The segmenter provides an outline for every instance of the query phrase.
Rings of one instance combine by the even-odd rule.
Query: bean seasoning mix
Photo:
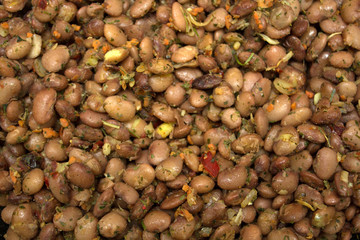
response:
[[[304,240],[308,239],[347,240],[360,231],[360,87],[360,0],[98,0],[1,0],[0,11],[0,193],[1,218],[8,225],[5,240],[98,240],[102,239],[149,240],[184,240],[188,239],[233,240]]]

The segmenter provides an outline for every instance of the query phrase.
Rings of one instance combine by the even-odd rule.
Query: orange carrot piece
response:
[[[200,7],[197,7],[192,9],[188,12],[192,15],[195,16],[196,16],[200,13],[204,11],[204,8]]]
[[[10,169],[10,175],[11,181],[15,184],[17,182],[17,178],[16,178],[14,173],[13,170]]]
[[[60,118],[60,125],[65,128],[69,126],[69,124],[68,120],[64,118]]]
[[[229,29],[231,25],[231,15],[227,15],[225,18],[225,25],[227,29]]]
[[[171,44],[170,43],[168,39],[164,39],[163,42],[163,44],[167,46],[167,45]]]
[[[273,104],[269,104],[267,108],[267,111],[270,112],[274,109],[274,105]]]
[[[70,25],[73,27],[75,31],[78,31],[82,28],[78,25],[74,24]]]
[[[314,97],[314,93],[313,93],[309,91],[305,91],[306,94],[310,99]]]
[[[105,44],[102,48],[102,50],[104,54],[110,50],[110,46],[107,44]]]
[[[296,102],[295,102],[291,104],[291,109],[294,110],[296,109]]]
[[[255,22],[259,28],[259,29],[263,29],[264,27],[261,22],[261,15],[256,11],[254,11],[253,15]]]
[[[59,136],[58,135],[58,133],[51,128],[43,128],[43,136],[46,138],[50,138]]]
[[[54,30],[56,31],[53,31],[53,36],[58,39],[62,36],[61,35],[58,31]]]
[[[2,24],[1,22],[1,27],[5,29],[9,29],[9,24],[7,22],[3,22]]]
[[[99,40],[94,40],[96,41],[93,41],[92,45],[95,50],[96,50],[100,47],[101,43]]]
[[[261,8],[269,8],[273,6],[273,0],[258,0],[258,7]]]

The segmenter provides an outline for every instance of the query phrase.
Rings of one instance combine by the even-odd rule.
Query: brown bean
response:
[[[259,149],[263,146],[264,146],[264,142],[259,135],[255,134],[247,134],[245,135],[244,135],[232,142],[231,147],[234,152],[244,154],[249,153],[253,153],[258,152]]]
[[[144,217],[143,223],[144,221],[144,225],[147,231],[154,232],[162,232],[166,230],[170,225],[171,221],[171,217],[166,212],[159,210],[154,210],[150,212]]]
[[[40,191],[44,184],[44,173],[41,169],[37,168],[34,168],[34,169],[28,172],[25,176],[22,183],[22,189],[25,194],[32,195]]]
[[[297,222],[301,220],[306,216],[307,212],[308,212],[306,207],[302,206],[301,204],[295,203],[290,203],[292,204],[283,205],[280,209],[279,213],[279,217],[280,221],[287,223],[293,223]]]
[[[131,205],[135,204],[138,199],[139,199],[139,195],[137,191],[132,187],[124,183],[120,182],[119,182],[114,185],[114,187],[115,195],[123,200],[128,204]]]
[[[230,168],[223,170],[225,171],[220,172],[218,176],[217,181],[218,186],[222,189],[229,190],[234,190],[240,188],[245,184],[247,176],[247,172],[245,168],[245,167],[237,165],[237,166]]]
[[[94,238],[96,238],[97,234],[97,226],[98,220],[90,213],[86,213],[83,217],[78,220],[76,226],[74,230],[74,234],[76,239],[83,240]]]
[[[90,168],[85,165],[81,163],[76,162],[72,164],[71,164],[66,174],[67,179],[73,184],[82,188],[89,188],[94,184],[95,178]]]
[[[291,103],[289,97],[285,95],[280,95],[276,97],[271,104],[273,105],[273,110],[269,111],[267,111],[268,107],[270,103],[266,103],[263,107],[264,110],[268,118],[269,122],[275,122],[279,121],[289,114],[290,110],[290,107]]]
[[[75,229],[77,221],[82,217],[82,213],[80,209],[75,207],[66,207],[62,209],[54,215],[53,221],[55,226],[60,230],[65,231],[71,231]]]
[[[182,217],[183,216],[180,216],[176,217],[174,222],[171,224],[169,228],[170,232],[172,238],[178,240],[184,240],[189,239],[195,230],[196,220],[194,219],[190,221],[187,221],[186,218]]]
[[[179,157],[170,157],[158,164],[155,170],[155,172],[156,178],[162,181],[171,181],[175,179],[181,172],[183,167],[183,160]]]
[[[99,232],[103,237],[110,238],[116,237],[119,233],[121,233],[126,229],[127,223],[125,219],[119,214],[114,211],[111,211],[111,212],[107,214],[100,219],[98,223],[99,228]]]
[[[209,177],[205,175],[199,175],[195,177],[194,177],[190,183],[190,186],[194,188],[195,191],[201,194],[210,192],[214,188],[215,184],[213,180]]]
[[[164,210],[172,209],[177,207],[184,203],[186,200],[186,192],[185,192],[182,190],[176,190],[178,191],[171,192],[164,201],[160,204],[160,208]]]
[[[264,211],[260,213],[259,217],[258,215],[257,223],[263,235],[266,235],[271,232],[271,230],[276,228],[278,221],[278,211],[272,210],[274,209],[268,208],[270,209],[265,209]]]
[[[252,240],[250,239],[258,240],[262,239],[262,234],[260,229],[259,226],[258,226],[254,224],[250,224],[245,226],[241,229],[240,234],[241,238],[245,240]]]
[[[65,178],[62,174],[58,173],[56,173],[48,177],[49,190],[50,189],[54,196],[59,202],[64,203],[68,203],[70,200],[70,187],[69,187]]]
[[[271,231],[268,236],[268,240],[284,239],[285,238],[290,240],[294,240],[298,239],[297,235],[289,228],[284,227],[286,228],[276,229]]]
[[[316,174],[319,178],[326,180],[330,178],[335,172],[336,168],[338,164],[336,153],[336,152],[329,148],[325,147],[324,147],[317,152],[316,157],[314,160],[313,167]]]
[[[337,191],[337,192],[340,196],[345,197],[352,196],[353,194],[353,189],[350,187],[349,186],[353,185],[351,181],[351,179],[349,179],[349,173],[346,171],[339,171],[335,173],[334,178],[335,187]]]
[[[12,98],[13,98],[17,97],[21,90],[21,85],[20,81],[14,78],[5,78],[1,80],[0,81],[0,86],[2,86],[0,89],[0,104],[5,104]]]
[[[196,89],[202,89],[200,90],[210,89],[220,84],[221,80],[222,79],[213,75],[208,74],[199,77],[194,80],[192,84],[192,87]]]
[[[309,170],[312,165],[313,161],[313,159],[311,155],[308,150],[304,150],[300,152],[293,155],[289,156],[290,164],[290,168],[297,172],[305,171]]]
[[[226,239],[232,240],[230,239],[235,239],[235,231],[231,224],[225,223],[216,229],[212,235],[211,234],[210,240],[214,240],[219,239],[223,237]]]
[[[19,204],[18,206],[14,211],[10,227],[19,237],[26,239],[31,239],[35,237],[37,235],[38,231],[38,223],[35,217],[32,213],[31,205],[29,203]]]
[[[295,192],[296,189],[298,184],[299,178],[298,173],[297,173],[292,170],[283,170],[275,175],[272,179],[272,187],[278,194],[282,195],[286,195]]]
[[[290,126],[288,127],[284,127],[278,132],[277,136],[274,141],[273,150],[277,155],[288,155],[294,151],[299,143],[299,136],[295,128]]]
[[[101,217],[107,213],[111,210],[111,207],[115,199],[115,198],[114,190],[111,188],[108,189],[107,189],[103,192],[101,194],[98,198],[94,206],[93,211],[93,215],[96,217]]]
[[[123,179],[127,184],[136,189],[143,189],[149,185],[151,184],[155,177],[155,171],[149,164],[143,163],[142,164],[130,166],[125,170],[124,174]]]
[[[325,208],[316,210],[313,215],[311,220],[311,224],[316,227],[324,227],[330,223],[334,217],[336,212],[335,208],[333,207],[327,207]]]

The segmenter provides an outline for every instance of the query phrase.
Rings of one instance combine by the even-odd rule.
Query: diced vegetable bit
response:
[[[204,153],[203,153],[201,157],[200,158],[201,162],[203,166],[207,173],[208,172],[212,177],[216,178],[219,172],[219,166],[217,162],[214,158],[211,152],[209,151]]]
[[[54,130],[51,128],[43,128],[43,136],[46,138],[50,138],[57,137],[58,135],[58,133]]]
[[[174,128],[174,124],[172,123],[163,123],[157,127],[155,131],[158,134],[163,138],[165,138],[170,135]]]

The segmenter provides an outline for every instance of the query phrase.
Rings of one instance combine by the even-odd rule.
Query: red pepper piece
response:
[[[210,151],[207,152],[202,154],[201,158],[200,159],[203,165],[205,170],[213,177],[216,178],[219,172],[219,166],[218,164],[213,157]]]

